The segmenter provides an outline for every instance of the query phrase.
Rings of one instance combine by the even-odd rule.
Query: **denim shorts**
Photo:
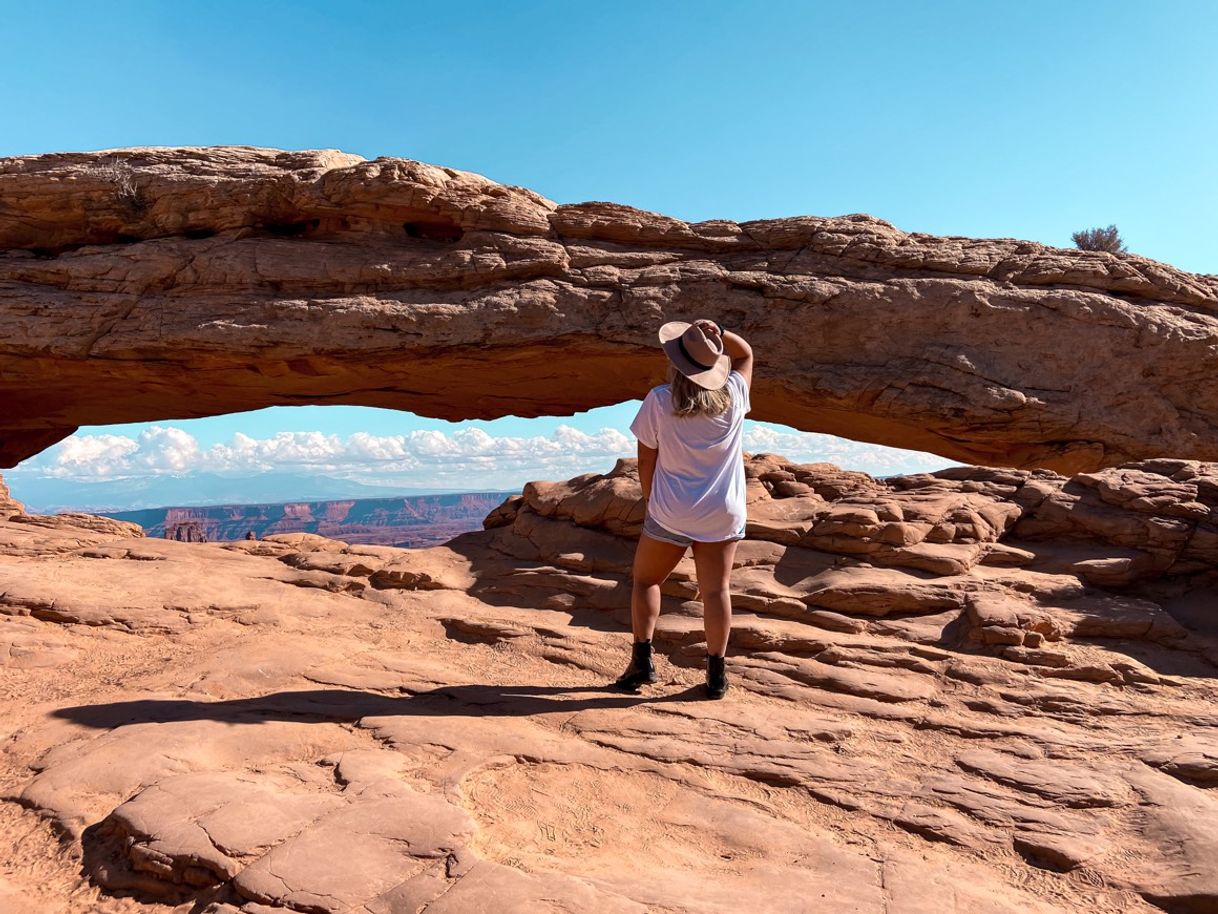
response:
[[[692,538],[668,530],[656,522],[649,513],[645,517],[642,532],[654,539],[682,547],[689,547],[695,542]],[[740,529],[736,535],[729,537],[725,541],[739,540],[744,538],[745,534],[743,523]]]

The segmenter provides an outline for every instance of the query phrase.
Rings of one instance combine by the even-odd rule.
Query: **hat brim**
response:
[[[726,353],[720,356],[710,368],[704,368],[694,363],[680,350],[680,337],[692,324],[682,321],[672,321],[661,326],[658,332],[660,343],[670,361],[678,371],[699,386],[709,390],[720,390],[727,382],[731,369],[731,358]]]

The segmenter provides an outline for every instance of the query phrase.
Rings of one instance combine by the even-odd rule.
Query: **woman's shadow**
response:
[[[605,687],[572,687],[521,685],[454,685],[398,696],[342,689],[284,691],[255,697],[217,701],[178,699],[145,699],[56,709],[52,715],[94,728],[108,729],[135,724],[209,720],[233,724],[257,724],[272,721],[313,722],[355,722],[363,718],[405,715],[440,716],[494,716],[511,717],[555,713],[567,714],[588,709],[622,709],[643,705],[695,700],[702,695],[699,685],[666,695],[609,693]]]

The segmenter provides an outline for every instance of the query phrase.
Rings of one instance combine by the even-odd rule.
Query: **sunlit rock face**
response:
[[[703,644],[692,559],[684,558],[667,584],[656,642],[660,682],[634,697],[602,690],[628,659],[629,568],[643,511],[634,461],[564,482],[533,482],[488,515],[484,529],[420,551],[346,543],[303,532],[224,544],[146,538],[135,525],[81,515],[0,519],[0,786],[0,856],[17,862],[0,882],[2,910],[319,914],[557,910],[599,912],[965,911],[986,914],[1218,911],[1218,615],[1218,464],[1159,459],[1077,476],[973,466],[881,480],[835,467],[755,454],[747,459],[749,527],[733,568],[734,628],[725,701],[699,700]]]
[[[24,512],[23,505],[18,501],[12,497],[3,477],[0,477],[0,519]]]
[[[220,147],[61,154],[0,159],[0,466],[12,466],[84,425],[201,416],[281,404],[344,403],[398,408],[447,419],[567,414],[640,396],[661,377],[654,332],[664,320],[708,316],[746,335],[758,351],[753,417],[976,463],[1077,472],[1149,457],[1218,459],[1218,281],[1134,256],[1055,249],[1028,242],[911,235],[871,216],[690,223],[609,203],[558,205],[537,194],[459,171],[398,159],[366,160],[339,152]]]

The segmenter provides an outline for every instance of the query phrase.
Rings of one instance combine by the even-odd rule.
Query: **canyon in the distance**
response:
[[[200,535],[205,542],[230,541],[283,533],[309,533],[350,542],[406,547],[438,545],[458,535],[481,527],[482,519],[504,499],[506,492],[474,492],[359,499],[154,508],[130,511],[102,512],[104,516],[140,524],[147,536],[177,538]]]

